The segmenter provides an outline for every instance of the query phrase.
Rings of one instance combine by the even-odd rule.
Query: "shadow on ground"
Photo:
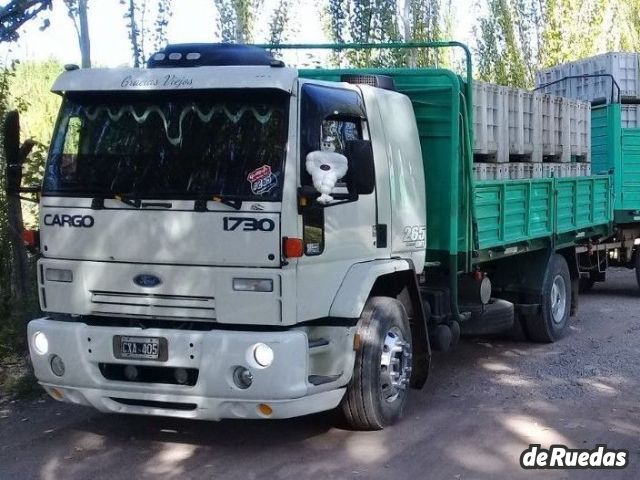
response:
[[[640,360],[640,300],[632,272],[614,272],[608,284],[595,286],[593,292],[582,297],[581,310],[565,338],[552,346],[483,338],[465,339],[454,353],[436,354],[428,387],[410,397],[402,423],[380,432],[355,432],[337,428],[330,413],[283,421],[225,421],[218,423],[144,417],[104,415],[82,408],[49,402],[25,407],[6,423],[1,423],[0,478],[89,479],[292,478],[454,478],[530,478],[533,474],[519,468],[519,456],[531,444],[565,444],[575,448],[593,448],[602,442],[615,449],[626,448],[631,452],[631,465],[624,471],[557,471],[535,472],[536,478],[639,478],[640,394],[638,375]],[[17,418],[29,414],[27,422]]]

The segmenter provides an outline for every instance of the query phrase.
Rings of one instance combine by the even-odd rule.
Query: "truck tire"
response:
[[[571,307],[571,280],[567,262],[561,255],[553,254],[548,263],[543,282],[541,293],[541,308],[538,314],[527,316],[525,322],[526,334],[529,340],[539,342],[554,342],[563,336],[567,328]]]
[[[347,423],[350,427],[360,430],[378,430],[397,421],[401,416],[407,397],[411,374],[412,356],[412,343],[410,326],[407,314],[402,304],[393,298],[383,297],[372,297],[367,302],[358,323],[358,333],[361,341],[356,354],[353,374],[340,407]]]
[[[460,306],[460,310],[464,312],[470,312],[470,318],[461,324],[461,329],[462,335],[468,336],[472,336],[504,333],[508,331],[513,327],[514,321],[514,307],[513,303],[492,297],[487,305],[476,304]]]

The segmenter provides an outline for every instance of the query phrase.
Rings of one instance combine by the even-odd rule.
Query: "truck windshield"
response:
[[[219,196],[230,199],[280,201],[285,157],[287,149],[288,95],[283,92],[271,90],[237,91],[152,93],[142,92],[105,95],[93,93],[66,97],[63,103],[45,172],[43,190],[44,195],[101,196],[128,195],[139,198],[156,198],[197,199]]]

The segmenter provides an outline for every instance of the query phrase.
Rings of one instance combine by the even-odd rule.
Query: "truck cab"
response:
[[[382,76],[346,77],[340,82],[305,79],[261,49],[244,45],[172,45],[152,57],[146,69],[67,69],[52,88],[63,100],[44,174],[40,205],[40,254],[37,286],[44,317],[29,323],[29,343],[36,377],[52,397],[109,412],[159,415],[217,420],[224,418],[288,418],[342,406],[353,426],[377,429],[399,418],[409,385],[424,385],[430,356],[426,319],[417,284],[425,264],[426,232],[425,173],[412,102]],[[361,412],[368,398],[358,397],[357,388],[375,399],[374,416]]]

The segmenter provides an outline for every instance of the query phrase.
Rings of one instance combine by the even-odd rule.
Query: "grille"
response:
[[[134,315],[160,317],[169,317],[176,316],[190,318],[216,319],[215,297],[191,296],[122,292],[104,291],[91,291],[91,300],[93,307],[93,313],[100,314],[125,315]]]

